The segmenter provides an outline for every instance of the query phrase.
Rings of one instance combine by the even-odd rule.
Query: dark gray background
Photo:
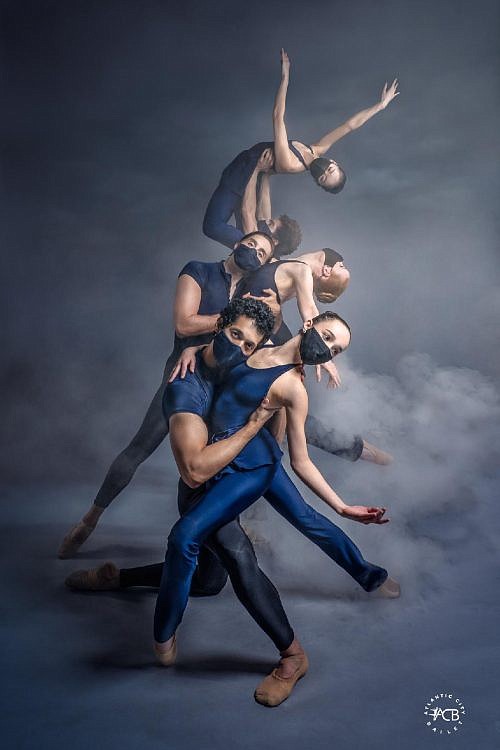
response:
[[[6,105],[2,115],[5,221],[2,276],[7,319],[1,330],[4,443],[0,457],[9,488],[3,495],[7,535],[3,562],[8,581],[5,636],[8,737],[16,748],[100,745],[180,750],[279,746],[377,750],[393,745],[430,749],[448,740],[425,733],[422,705],[436,690],[455,690],[471,713],[453,748],[488,750],[498,745],[498,607],[492,594],[497,586],[499,398],[498,309],[498,26],[500,7],[497,2],[225,2],[52,2],[4,4],[2,74]],[[89,504],[112,457],[132,437],[157,386],[172,339],[171,307],[176,275],[187,259],[220,259],[226,251],[201,235],[202,214],[222,168],[240,149],[271,136],[271,112],[282,44],[292,59],[287,121],[290,135],[308,142],[377,99],[383,82],[399,76],[402,96],[332,152],[349,173],[346,189],[336,198],[325,194],[305,175],[273,178],[275,213],[285,211],[302,223],[305,250],[328,245],[342,250],[353,272],[351,285],[336,307],[354,327],[351,350],[338,361],[344,387],[331,395],[308,379],[312,413],[359,432],[395,453],[390,469],[335,461],[313,449],[313,459],[347,501],[387,504],[392,523],[380,528],[342,524],[370,559],[385,564],[402,583],[403,597],[397,603],[372,603],[355,592],[352,583],[260,503],[249,522],[260,538],[258,557],[278,585],[314,664],[309,677],[279,712],[266,712],[251,703],[252,689],[273,658],[267,643],[227,591],[218,600],[191,603],[184,625],[179,671],[164,676],[151,666],[149,637],[154,596],[71,597],[61,586],[68,571],[111,558],[124,565],[162,559],[166,531],[175,519],[175,471],[167,444],[144,467],[75,562],[53,560],[61,536]],[[299,322],[292,305],[285,314],[290,325]]]

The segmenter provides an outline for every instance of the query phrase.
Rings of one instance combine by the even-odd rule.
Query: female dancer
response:
[[[248,198],[255,194],[255,185],[248,186],[258,162],[262,165],[261,173],[294,173],[309,171],[317,185],[331,193],[338,193],[345,186],[346,174],[337,162],[323,156],[334,144],[349,133],[359,128],[377,113],[383,110],[399,94],[397,78],[390,86],[385,84],[379,101],[374,105],[357,113],[335,129],[327,133],[311,146],[298,141],[288,139],[284,118],[289,77],[290,62],[287,53],[281,49],[281,81],[276,95],[273,112],[274,142],[261,142],[242,152],[224,169],[218,186],[211,198],[204,217],[203,232],[209,237],[232,249],[245,231],[251,231],[245,227],[245,215],[242,211],[243,199],[248,188]],[[277,256],[292,252],[297,246],[287,237],[280,241],[276,234],[281,226],[275,224],[270,230],[276,241],[283,245]],[[237,227],[228,223],[234,214]]]
[[[281,451],[270,431],[263,429],[253,438],[231,463],[215,476],[203,498],[175,524],[170,534],[155,615],[155,649],[160,662],[167,667],[175,661],[175,633],[187,604],[191,582],[201,544],[212,531],[227,523],[263,495],[285,518],[341,565],[369,592],[380,586],[387,580],[387,571],[365,561],[356,547],[341,530],[306,504],[281,466]],[[234,433],[267,394],[272,407],[285,406],[288,420],[287,430],[292,467],[299,477],[323,500],[341,515],[366,523],[385,523],[383,508],[346,505],[331,488],[309,458],[304,433],[304,424],[307,413],[307,394],[296,366],[302,364],[319,364],[339,353],[350,344],[350,331],[346,323],[334,313],[327,312],[306,323],[302,332],[282,346],[262,349],[226,372],[224,382],[214,401],[211,415],[212,441],[222,439]]]

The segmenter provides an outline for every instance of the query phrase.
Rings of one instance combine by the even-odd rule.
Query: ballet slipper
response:
[[[287,658],[299,659],[299,663],[296,670],[292,676],[285,678],[280,676],[276,667],[257,687],[254,694],[255,701],[260,704],[269,707],[276,707],[286,700],[289,696],[298,680],[302,678],[306,673],[309,665],[307,657],[305,653],[283,657],[281,661]]]
[[[157,659],[160,664],[165,667],[171,667],[175,662],[177,654],[177,650],[176,635],[173,636],[173,641],[169,650],[165,652],[159,650],[158,646],[155,642],[154,647],[154,651]]]
[[[400,598],[400,586],[398,582],[394,579],[389,576],[384,582],[376,591],[378,595],[384,598]]]
[[[78,550],[91,534],[94,530],[97,524],[91,525],[81,521],[69,530],[64,538],[58,551],[58,557],[62,559],[73,557]]]
[[[393,456],[390,454],[363,440],[363,448],[360,459],[380,465],[387,465],[391,464],[393,460]]]
[[[102,565],[92,569],[75,571],[66,578],[65,583],[69,588],[80,590],[89,590],[93,591],[106,590],[115,590],[120,588],[120,583],[119,570],[115,564],[111,562],[107,562]]]

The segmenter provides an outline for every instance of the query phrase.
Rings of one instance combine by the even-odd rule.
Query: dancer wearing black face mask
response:
[[[94,530],[103,512],[131,481],[137,469],[156,449],[168,435],[168,426],[162,410],[164,392],[171,372],[184,348],[210,343],[220,312],[235,294],[236,286],[247,272],[241,265],[253,268],[267,262],[271,258],[274,247],[270,238],[258,231],[244,237],[241,251],[237,248],[226,260],[212,263],[194,261],[188,262],[179,275],[175,293],[174,310],[175,335],[173,349],[166,363],[161,383],[149,406],[140,428],[129,444],[115,459],[111,465],[93,503],[85,515],[66,535],[59,549],[59,557],[65,558],[73,556]]]
[[[364,560],[359,550],[341,530],[306,504],[280,465],[281,452],[269,431],[260,431],[225,468],[220,469],[195,507],[185,513],[172,531],[162,578],[155,619],[156,651],[161,662],[168,667],[175,659],[174,631],[179,623],[190,592],[200,546],[213,531],[227,523],[262,494],[276,510],[334,560],[348,571],[365,590],[370,591],[383,587],[386,595],[398,596],[398,585],[391,579],[388,583],[386,570]],[[304,421],[307,410],[307,395],[295,366],[299,364],[315,364],[342,351],[349,344],[350,334],[345,323],[334,313],[326,313],[306,325],[305,331],[283,346],[260,350],[245,361],[231,368],[219,387],[210,416],[213,443],[230,439],[266,393],[273,407],[286,406],[289,424],[288,437],[293,469],[317,495],[343,516],[365,523],[383,523],[384,508],[346,505],[329,486],[309,458],[304,437]],[[281,674],[275,671],[257,688],[256,699],[267,705],[277,705],[288,696],[296,682],[307,671],[307,661],[291,631],[282,630],[280,651],[282,655]],[[190,483],[200,480],[199,469],[193,471],[186,457],[190,449],[186,440],[174,450],[183,481]],[[149,566],[143,570],[123,571],[123,585],[146,585],[153,571]],[[217,349],[232,358],[230,346],[218,344],[210,347],[213,357]],[[167,390],[166,410],[176,408]],[[104,575],[101,569],[86,574],[87,579]],[[160,566],[154,566],[157,583]],[[308,333],[314,325],[314,334]]]
[[[258,143],[237,155],[222,173],[218,187],[214,192],[207,207],[203,224],[204,234],[232,249],[244,234],[256,228],[256,221],[260,218],[258,206],[260,198],[255,199],[255,192],[260,193],[262,187],[259,183],[262,175],[272,175],[278,173],[296,173],[309,171],[316,184],[329,193],[335,194],[342,190],[346,181],[345,172],[337,162],[324,156],[334,144],[348,134],[362,126],[377,113],[385,109],[398,94],[398,83],[395,79],[390,86],[386,83],[376,104],[359,112],[311,145],[295,140],[289,140],[284,119],[289,78],[290,61],[285,51],[281,49],[281,80],[276,96],[273,111],[274,141]],[[275,256],[281,256],[293,252],[300,244],[300,230],[296,222],[284,215],[267,221],[267,228],[276,243]],[[228,223],[234,214],[236,221],[236,227]]]

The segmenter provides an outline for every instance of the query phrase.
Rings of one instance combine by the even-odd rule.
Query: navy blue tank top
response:
[[[224,261],[212,262],[191,261],[184,266],[179,275],[190,275],[201,288],[201,299],[198,314],[203,315],[213,315],[218,313],[230,302],[231,275],[226,272],[224,266]],[[175,334],[174,343],[174,352],[179,355],[186,347],[207,344],[212,340],[214,334],[209,333],[186,337],[179,337]]]
[[[223,170],[220,181],[220,185],[223,185],[238,195],[243,196],[246,186],[259,159],[265,149],[274,147],[274,142],[259,142],[250,148],[239,153],[227,167]],[[307,170],[308,168],[300,151],[294,145],[290,139],[288,143],[290,149]],[[311,146],[306,146],[312,152]]]
[[[279,267],[286,263],[303,263],[302,261],[291,259],[285,259],[275,262],[267,263],[256,270],[248,274],[239,281],[236,290],[236,296],[242,296],[248,292],[254,296],[261,296],[265,289],[271,288],[276,294],[278,301],[281,305],[281,301],[275,279],[276,272]]]
[[[196,365],[194,373],[188,370],[182,380],[178,375],[165,389],[162,404],[164,416],[167,422],[174,413],[190,413],[200,416],[203,420],[207,420],[213,396],[215,373],[206,366],[203,360],[202,353],[198,352],[196,356]]]
[[[261,296],[265,289],[271,288],[276,294],[278,301],[281,305],[281,301],[275,279],[275,275],[278,267],[285,263],[302,263],[304,262],[292,259],[285,259],[272,263],[268,263],[241,279],[238,283],[236,290],[236,296],[242,296],[248,292],[255,296]],[[270,335],[270,341],[277,346],[281,345],[292,338],[292,333],[284,321],[282,321],[280,327]]]
[[[245,424],[252,413],[260,404],[274,382],[280,375],[296,367],[296,364],[285,364],[263,369],[252,368],[246,361],[229,370],[223,383],[216,388],[210,416],[211,441],[215,442],[231,435]],[[243,449],[230,465],[220,473],[225,473],[240,470],[248,470],[270,464],[278,463],[283,455],[275,439],[267,429],[263,428]]]

